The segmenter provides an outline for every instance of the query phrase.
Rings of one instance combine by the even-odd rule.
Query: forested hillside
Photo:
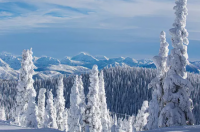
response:
[[[105,88],[106,92],[107,100],[107,104],[110,111],[113,112],[130,115],[136,114],[141,107],[144,100],[151,100],[151,90],[152,89],[148,90],[148,85],[155,76],[156,72],[154,69],[139,68],[133,67],[111,67],[113,68],[104,69]],[[0,102],[2,102],[6,108],[7,118],[9,119],[11,113],[7,113],[8,111],[13,105],[15,101],[16,89],[17,81],[7,81],[1,80],[0,83]],[[194,107],[193,112],[195,116],[197,124],[200,124],[200,107],[199,103],[200,97],[200,75],[191,73],[188,73],[188,78],[191,82],[194,87],[194,90],[191,95],[192,101],[193,99]],[[40,88],[52,89],[54,96],[56,95],[56,88],[59,80],[53,78],[46,80],[35,80],[34,87],[38,94]],[[66,107],[69,108],[70,96],[71,87],[73,86],[74,76],[64,77],[64,94],[66,101]],[[89,79],[89,74],[83,74],[82,77],[85,93],[86,94],[88,93]]]

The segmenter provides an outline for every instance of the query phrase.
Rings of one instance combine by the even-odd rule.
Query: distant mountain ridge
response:
[[[46,56],[40,57],[33,57],[33,61],[36,66],[38,69],[35,70],[36,72],[35,78],[46,79],[44,78],[59,76],[57,75],[64,74],[68,74],[66,75],[73,74],[77,74],[87,72],[91,69],[94,64],[98,65],[99,69],[102,69],[106,67],[125,66],[135,67],[156,68],[152,60],[148,59],[145,59],[137,60],[133,58],[129,57],[123,58],[125,57],[109,58],[105,56],[97,56],[95,57],[87,53],[81,52],[81,53],[75,56],[71,57],[65,57],[62,59],[58,59],[51,57]],[[21,65],[21,58],[20,56],[16,56],[10,53],[7,53],[3,52],[5,53],[0,53],[0,67],[3,68],[2,70],[7,70],[7,77],[2,79],[15,79],[18,77],[16,76],[12,76],[18,74],[18,70],[20,69]],[[196,61],[194,62],[190,62],[186,69],[189,72],[199,73],[200,69],[200,61]],[[2,78],[1,72],[5,74],[5,71],[1,71],[1,69],[0,70],[0,77]],[[8,77],[11,73],[12,77]]]

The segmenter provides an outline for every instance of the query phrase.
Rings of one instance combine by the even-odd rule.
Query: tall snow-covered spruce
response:
[[[101,119],[101,115],[99,99],[99,82],[98,73],[98,69],[97,65],[94,65],[91,71],[90,76],[90,83],[89,92],[87,96],[88,101],[87,104],[85,112],[85,118],[84,116],[85,125],[86,123],[89,127],[90,132],[101,132],[102,130]]]
[[[26,126],[28,127],[32,127],[37,128],[38,126],[38,117],[37,119],[38,112],[38,108],[35,102],[36,94],[36,92],[33,86],[34,81],[32,77],[33,77],[34,73],[34,69],[36,69],[36,67],[33,62],[33,58],[32,55],[33,53],[31,48],[29,51],[28,49],[29,56],[28,77],[29,75],[28,84],[28,106],[26,116]]]
[[[45,88],[41,88],[39,91],[38,100],[38,120],[39,118],[38,122],[38,126],[42,128],[44,127],[44,123],[45,113],[45,97],[46,89]]]
[[[109,112],[107,108],[106,97],[105,89],[104,80],[103,69],[100,73],[99,80],[99,100],[100,106],[101,116],[102,132],[109,132],[111,129],[110,117]]]
[[[193,89],[193,87],[190,82],[186,79],[187,77],[186,66],[188,63],[187,45],[189,44],[188,38],[188,33],[186,29],[185,30],[186,24],[186,17],[188,13],[187,8],[187,0],[176,0],[176,5],[174,8],[176,16],[176,18],[174,24],[173,23],[174,28],[170,29],[170,33],[172,37],[172,44],[173,48],[171,51],[171,53],[168,58],[169,69],[167,73],[166,77],[164,81],[164,96],[163,94],[164,107],[161,112],[159,117],[159,121],[158,123],[159,127],[164,127],[175,126],[186,125],[186,124],[190,125],[194,124],[194,118],[192,113],[193,105],[192,101],[189,97],[191,92]]]
[[[85,99],[84,87],[83,86],[82,76],[79,76],[78,81],[78,86],[79,94],[81,99],[79,104],[79,108],[81,111],[80,123],[82,128],[83,131],[85,128],[83,120],[84,120],[83,117],[84,119],[85,110],[86,106]]]
[[[69,131],[68,116],[68,109],[66,107],[65,109],[63,117],[64,115],[64,131],[67,132]]]
[[[136,118],[134,116],[130,116],[128,119],[127,130],[127,132],[136,132],[135,128],[133,126],[133,118]]]
[[[81,126],[80,122],[81,116],[81,111],[80,106],[79,108],[81,102],[81,98],[79,92],[78,76],[77,74],[75,77],[75,79],[74,84],[72,88],[71,87],[70,102],[70,106],[68,118],[69,126],[69,132],[81,132]]]
[[[19,125],[20,126],[25,126],[26,114],[26,112],[28,104],[28,93],[27,91],[28,87],[28,83],[27,83],[29,79],[28,70],[29,70],[28,65],[29,67],[29,54],[28,50],[23,50],[22,54],[21,67],[20,71],[19,76],[18,84],[16,88],[17,89],[16,102],[16,108],[15,123]]]
[[[5,109],[3,105],[1,105],[0,108],[0,120],[5,121],[6,121],[6,118]]]
[[[142,107],[141,106],[141,110],[138,111],[138,113],[136,117],[136,121],[134,125],[134,126],[136,129],[136,131],[143,131],[147,129],[146,126],[147,128],[146,124],[147,126],[147,119],[149,115],[148,110],[148,101],[144,101]]]
[[[17,87],[16,104],[16,108],[15,123],[16,123],[21,126],[37,127],[37,107],[35,103],[35,98],[36,94],[35,90],[33,86],[34,81],[32,78],[32,77],[34,73],[34,69],[36,68],[33,63],[32,58],[32,53],[33,55],[32,49],[28,50],[24,50],[22,54],[21,68],[20,71],[18,83]]]
[[[50,128],[58,129],[56,128],[58,128],[56,120],[56,108],[54,106],[54,101],[53,97],[52,90],[51,90],[47,92],[47,98],[48,96],[47,100],[47,104],[45,110],[45,127]]]
[[[58,81],[57,92],[56,90],[57,94],[57,97],[55,102],[57,117],[56,119],[59,131],[60,130],[64,130],[64,121],[63,116],[65,108],[65,104],[64,91],[63,77],[61,77],[63,76],[59,77]]]
[[[154,57],[153,59],[155,66],[156,64],[157,72],[156,77],[154,78],[148,86],[148,88],[152,88],[153,90],[152,95],[152,99],[149,104],[149,115],[148,120],[147,127],[149,130],[153,129],[158,128],[158,119],[161,111],[164,105],[163,102],[162,98],[163,96],[163,81],[166,75],[167,69],[168,71],[167,60],[169,50],[168,48],[169,44],[166,41],[166,35],[164,31],[162,31],[160,35],[160,46],[159,55]]]

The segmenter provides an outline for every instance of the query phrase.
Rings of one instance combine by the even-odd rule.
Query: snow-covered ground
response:
[[[12,125],[9,124],[9,123],[2,121],[0,121],[0,132],[61,132],[61,131],[53,129],[46,129],[48,128],[44,129],[38,129],[24,128]]]
[[[180,127],[175,127],[163,128],[147,131],[143,131],[146,132],[200,132],[200,125],[196,125],[192,126],[188,126]]]

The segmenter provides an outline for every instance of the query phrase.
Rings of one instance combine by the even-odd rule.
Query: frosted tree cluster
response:
[[[166,75],[167,70],[168,72],[167,59],[169,50],[168,48],[169,44],[166,41],[166,35],[164,31],[162,31],[160,35],[160,46],[159,55],[154,57],[153,59],[155,66],[156,64],[157,72],[156,77],[152,80],[148,87],[153,89],[152,95],[152,99],[149,103],[149,114],[147,126],[148,130],[158,128],[158,120],[161,110],[162,109],[164,105],[162,97],[163,97],[163,81]]]
[[[126,68],[120,67],[112,67],[114,68],[105,69],[103,70],[104,74],[105,88],[106,92],[107,104],[108,108],[111,112],[124,114],[125,112],[127,115],[138,114],[134,111],[142,108],[142,102],[147,99],[151,100],[151,89],[148,89],[147,86],[156,75],[156,69],[150,69],[135,67],[130,67]],[[4,81],[0,80],[0,86],[1,96],[0,94],[1,101],[4,105],[7,120],[12,120],[12,108],[15,102],[15,98],[17,82],[15,81]],[[192,84],[195,88],[191,95],[192,101],[193,99],[194,107],[193,112],[196,119],[196,124],[200,123],[200,106],[199,102],[200,96],[200,75],[198,74],[188,73],[188,79]],[[39,79],[35,80],[34,87],[39,95],[40,88],[47,88],[47,91],[52,88],[54,97],[56,97],[57,81],[57,77],[52,79],[42,80]],[[64,76],[65,94],[66,105],[69,109],[70,98],[69,100],[70,92],[71,88],[74,82],[74,76],[69,76],[65,77]],[[89,74],[82,74],[82,78],[85,90],[86,91],[90,84],[89,78]],[[115,123],[111,121],[112,127]]]
[[[189,98],[190,94],[193,89],[193,87],[190,82],[186,79],[187,77],[186,66],[188,63],[187,45],[189,44],[188,38],[188,33],[186,29],[185,30],[186,24],[186,17],[188,13],[187,8],[187,0],[176,0],[176,5],[174,8],[176,16],[176,18],[172,29],[170,29],[170,33],[172,37],[172,43],[173,49],[171,50],[171,54],[169,55],[168,60],[169,69],[167,73],[166,77],[164,80],[164,91],[163,100],[165,105],[160,114],[159,119],[158,126],[161,127],[177,126],[182,125],[186,125],[186,124],[190,125],[194,124],[194,120],[192,112],[193,106],[192,100]]]

